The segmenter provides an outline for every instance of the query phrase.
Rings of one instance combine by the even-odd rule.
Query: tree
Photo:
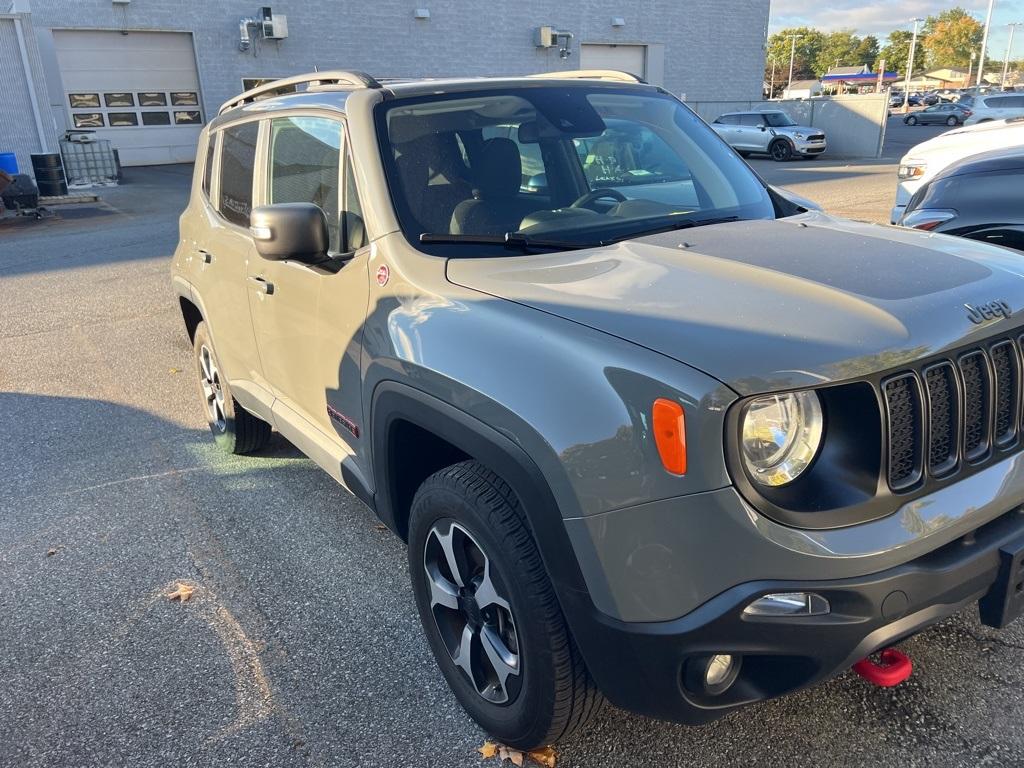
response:
[[[884,58],[886,71],[896,71],[905,77],[913,35],[911,31],[905,30],[895,30],[889,34],[887,44],[878,54],[875,69],[879,71]],[[913,70],[918,71],[924,68],[926,55],[922,40],[919,38],[914,58]]]
[[[970,63],[972,54],[979,50],[983,34],[983,25],[962,8],[958,7],[927,18],[923,31],[923,42],[928,66],[935,68],[953,67],[967,69]]]
[[[791,47],[790,35],[801,35],[796,41],[793,76],[796,80],[817,78],[816,63],[825,41],[825,35],[820,31],[806,27],[783,29],[769,38],[766,62],[766,81],[769,81],[774,60],[776,71],[776,85],[788,83]]]
[[[823,75],[830,69],[834,67],[869,65],[873,63],[878,52],[878,40],[873,37],[860,38],[850,30],[842,30],[826,34],[814,63],[816,75]]]

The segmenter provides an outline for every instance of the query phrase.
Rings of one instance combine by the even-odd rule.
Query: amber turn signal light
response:
[[[687,466],[684,410],[679,403],[660,397],[654,403],[652,408],[654,437],[658,452],[664,467],[668,472],[681,475],[686,473]]]

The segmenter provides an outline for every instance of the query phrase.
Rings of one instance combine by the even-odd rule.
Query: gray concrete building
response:
[[[0,152],[15,152],[22,170],[31,169],[30,153],[57,151],[59,138],[70,128],[92,129],[112,142],[125,166],[191,161],[198,132],[223,101],[258,81],[319,69],[358,69],[380,77],[524,74],[562,69],[607,68],[629,70],[690,100],[752,100],[761,97],[769,0],[418,0],[270,0],[269,10],[250,0],[13,0],[0,0]]]

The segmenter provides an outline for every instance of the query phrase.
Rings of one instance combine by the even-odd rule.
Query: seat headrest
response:
[[[480,156],[479,166],[475,173],[476,186],[482,198],[488,199],[513,197],[519,192],[522,182],[521,156],[515,142],[507,138],[493,138],[484,142]]]

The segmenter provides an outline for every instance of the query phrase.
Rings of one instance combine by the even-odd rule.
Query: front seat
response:
[[[459,203],[452,214],[450,231],[454,234],[501,235],[519,228],[523,214],[517,199],[522,182],[521,156],[515,142],[507,138],[493,138],[484,142],[478,160],[474,165],[476,187],[473,191],[473,198]]]

